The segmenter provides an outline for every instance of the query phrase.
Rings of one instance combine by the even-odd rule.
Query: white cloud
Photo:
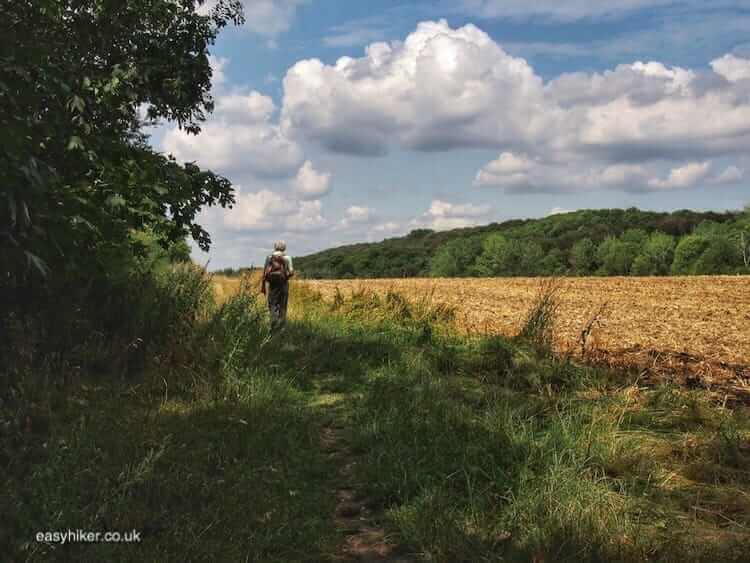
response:
[[[719,73],[667,66],[657,61],[639,61],[599,73],[570,73],[545,83],[524,59],[511,56],[486,34],[471,24],[454,30],[445,22],[423,22],[402,42],[372,43],[361,58],[342,57],[332,66],[315,59],[299,61],[286,73],[281,117],[282,131],[291,138],[305,138],[334,152],[374,156],[384,154],[392,144],[423,151],[483,147],[500,150],[499,158],[479,171],[476,185],[498,185],[511,189],[553,189],[562,184],[568,189],[593,189],[596,180],[608,187],[630,188],[632,181],[646,186],[667,168],[737,154],[750,149],[750,94],[741,81],[727,82]],[[733,56],[731,77],[738,76],[740,66],[750,61]],[[555,177],[562,170],[567,178]]]
[[[364,226],[370,224],[377,219],[377,216],[374,209],[366,206],[360,206],[354,205],[349,207],[344,211],[344,216],[338,224],[334,228],[334,230],[343,230],[360,229]]]
[[[336,26],[331,29],[329,34],[323,37],[323,44],[329,47],[339,48],[340,47],[349,47],[361,45],[381,39],[383,35],[383,30],[377,27],[369,27],[366,25],[346,25],[344,26]]]
[[[297,201],[272,191],[265,189],[255,192],[245,192],[241,188],[237,188],[235,205],[232,209],[224,210],[222,215],[223,224],[226,228],[234,230],[279,232],[283,231],[302,232],[322,228],[327,224],[321,213],[322,206],[320,201]]]
[[[560,207],[552,207],[554,208],[550,209],[546,215],[547,216],[569,213],[573,211],[573,210],[568,209]]]
[[[452,30],[445,21],[420,23],[404,42],[374,43],[367,47],[365,58],[342,57],[332,66],[315,59],[299,61],[285,75],[282,120],[284,131],[311,139],[333,151],[366,155],[384,154],[390,142],[396,141],[405,146],[422,150],[436,150],[470,146],[495,146],[499,144],[523,142],[534,129],[543,99],[542,81],[524,60],[511,57],[485,33],[472,25]]]
[[[331,174],[326,172],[320,172],[314,169],[311,161],[307,160],[300,168],[295,178],[294,185],[295,190],[299,197],[303,199],[317,199],[329,193],[331,189]]]
[[[718,175],[710,180],[710,183],[722,185],[723,184],[733,184],[738,182],[744,178],[744,171],[736,166],[731,165]]]
[[[245,18],[245,27],[255,33],[265,36],[272,37],[289,30],[299,7],[305,4],[309,0],[242,0]],[[209,0],[197,9],[200,14],[209,14],[217,4],[217,0]]]
[[[273,122],[272,117],[276,109],[271,98],[255,91],[247,92],[235,91],[217,95],[214,113],[202,127],[201,133],[197,136],[188,134],[175,126],[166,132],[162,141],[162,148],[182,162],[195,161],[201,166],[235,178],[248,174],[263,178],[289,177],[297,172],[303,161],[302,151],[298,144],[285,136],[278,125]]]
[[[640,164],[623,163],[611,164],[591,162],[579,156],[572,156],[570,161],[554,161],[517,159],[524,162],[523,168],[505,167],[498,164],[503,160],[502,154],[500,158],[485,165],[477,174],[474,181],[474,186],[501,188],[509,192],[589,191],[599,189],[618,189],[630,191],[644,191],[648,178],[656,172]],[[511,161],[506,156],[505,161]]]
[[[436,230],[445,230],[470,226],[477,224],[490,213],[491,209],[490,205],[460,204],[455,204],[439,200],[433,200],[425,213],[410,222],[411,226],[417,228],[428,228]]]
[[[705,162],[700,163],[694,162],[671,170],[667,179],[651,179],[648,184],[651,188],[662,190],[687,188],[695,185],[702,180],[706,178],[710,170],[710,162]]]
[[[368,207],[356,206],[350,206],[345,213],[345,219],[351,223],[362,223],[366,222],[370,220],[372,214],[372,210]]]
[[[295,213],[287,217],[287,230],[294,232],[305,232],[318,230],[324,227],[328,224],[321,213],[322,205],[318,199],[313,201],[303,201],[299,202],[298,207]]]
[[[224,85],[226,81],[226,76],[224,70],[229,63],[229,58],[217,57],[213,55],[209,55],[209,62],[212,72],[211,83],[214,91]]]
[[[382,223],[374,226],[371,230],[374,233],[380,234],[387,233],[393,233],[401,229],[401,226],[396,222],[390,221],[388,222]]]
[[[711,62],[711,66],[716,73],[724,77],[731,82],[736,82],[750,79],[750,59],[742,58],[736,56],[732,54],[727,54],[722,57]]]
[[[460,8],[468,14],[487,19],[504,18],[520,19],[541,18],[557,21],[572,21],[584,19],[609,19],[621,17],[636,10],[673,4],[674,0],[559,0],[536,0],[532,2],[525,0],[460,0]]]
[[[433,200],[426,214],[432,217],[459,218],[468,217],[480,217],[486,215],[492,209],[487,205],[463,204],[454,204],[438,200]]]

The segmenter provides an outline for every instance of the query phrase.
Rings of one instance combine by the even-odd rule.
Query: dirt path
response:
[[[396,563],[410,563],[416,560],[405,556],[398,546],[391,542],[384,530],[374,522],[374,515],[371,504],[363,493],[361,485],[356,481],[355,470],[358,459],[346,442],[346,430],[341,423],[334,421],[322,428],[320,439],[321,446],[338,468],[337,484],[333,492],[337,500],[334,518],[335,527],[344,533],[346,539],[333,561],[372,561]]]

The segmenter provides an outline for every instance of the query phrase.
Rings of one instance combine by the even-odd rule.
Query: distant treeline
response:
[[[548,216],[542,219],[514,220],[477,227],[438,232],[427,229],[414,230],[404,237],[388,239],[378,243],[348,245],[297,258],[295,263],[302,276],[310,278],[359,278],[437,276],[443,277],[482,276],[609,275],[673,275],[750,273],[750,206],[743,211],[718,213],[683,210],[670,213],[642,211],[636,208],[620,209],[586,210]]]
[[[252,267],[248,267],[234,268],[230,267],[218,270],[214,270],[210,273],[217,275],[228,277],[240,277],[251,274],[256,268]]]

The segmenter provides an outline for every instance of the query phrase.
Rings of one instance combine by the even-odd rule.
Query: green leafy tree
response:
[[[696,234],[692,234],[684,237],[680,240],[675,249],[673,262],[671,268],[671,273],[681,275],[694,274],[697,261],[710,244],[710,239],[704,235]]]
[[[632,273],[635,275],[668,275],[674,256],[675,242],[673,237],[660,232],[654,232],[648,238],[643,245],[641,252],[635,259],[632,266]]]
[[[472,267],[482,249],[481,240],[475,237],[466,240],[462,239],[455,239],[447,242],[440,246],[430,262],[430,275],[434,277],[454,277],[472,275]]]
[[[742,258],[738,248],[730,238],[726,237],[714,237],[709,240],[709,244],[693,265],[693,270],[691,273],[707,275],[712,274],[726,274],[738,272],[743,266]]]
[[[641,228],[630,228],[623,232],[623,234],[619,237],[622,242],[634,244],[640,246],[644,245],[648,239],[649,235],[647,231]]]
[[[556,248],[552,248],[540,261],[539,266],[538,273],[546,276],[559,275],[565,274],[567,271],[565,264],[563,252]]]
[[[597,247],[597,261],[601,264],[599,272],[605,275],[625,275],[629,274],[634,260],[638,253],[639,245],[633,242],[627,242],[615,237],[608,237]]]
[[[574,273],[581,275],[590,275],[596,270],[597,264],[596,260],[597,248],[596,244],[590,238],[584,238],[575,243],[571,249],[570,254],[569,262]]]
[[[2,280],[19,282],[33,264],[38,271],[50,266],[56,272],[89,268],[128,243],[130,229],[151,229],[165,246],[191,235],[204,250],[211,244],[209,235],[195,220],[197,212],[205,205],[232,205],[233,197],[230,182],[193,164],[182,165],[150,149],[141,130],[144,110],[148,121],[173,120],[190,133],[199,133],[200,123],[213,108],[209,50],[222,26],[243,21],[238,0],[220,0],[209,16],[197,14],[194,0],[17,0],[0,6],[0,126],[3,132],[0,150],[0,233]]]
[[[500,235],[491,235],[484,241],[482,254],[478,257],[475,268],[480,275],[489,276],[531,276],[539,273],[544,255],[542,248],[538,243],[531,241],[523,241],[516,239],[507,239]]]

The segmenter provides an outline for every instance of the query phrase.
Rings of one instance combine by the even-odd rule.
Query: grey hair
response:
[[[274,250],[282,252],[286,250],[286,244],[283,240],[279,240],[274,243]]]

